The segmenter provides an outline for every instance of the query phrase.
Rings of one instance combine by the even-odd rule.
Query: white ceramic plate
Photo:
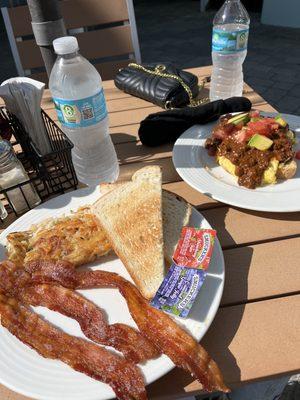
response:
[[[42,358],[33,350],[23,344],[0,325],[0,383],[17,392],[36,399],[47,400],[107,400],[115,397],[111,388],[107,385],[76,372],[61,362]],[[220,243],[216,241],[209,273],[188,319],[178,319],[196,339],[200,340],[208,329],[217,311],[223,291],[224,279],[224,262]],[[0,235],[0,259],[5,259],[5,237],[10,232],[28,229],[31,224],[36,223],[46,218],[58,216],[76,209],[80,206],[94,202],[99,196],[98,190],[83,189],[60,196],[45,203],[21,217]],[[79,291],[85,296],[106,311],[110,323],[121,322],[134,327],[136,326],[128,311],[126,302],[116,289],[95,289]],[[146,362],[141,368],[145,378],[146,384],[153,382],[171,370],[175,366],[166,355],[162,355],[157,359]],[[80,337],[84,337],[78,325],[75,321],[42,307],[36,307],[35,310],[41,315],[68,333]],[[131,280],[121,261],[114,256],[110,256],[100,259],[93,268],[116,272],[126,278]],[[191,226],[206,228],[210,228],[209,224],[199,212],[193,209],[190,222]]]
[[[212,129],[216,122],[205,125],[195,125],[182,134],[175,144],[173,151],[173,163],[178,173],[182,178],[185,181],[196,190],[217,200],[231,205],[253,210],[275,212],[291,212],[300,211],[300,161],[297,161],[298,165],[297,173],[292,179],[280,181],[276,184],[257,188],[253,190],[239,186],[236,179],[217,164],[214,158],[209,156],[204,146],[206,138],[211,134]],[[300,131],[300,117],[287,114],[282,114],[283,118],[287,120],[291,129],[295,130],[299,143]],[[262,114],[272,116],[277,114],[269,113]],[[298,143],[297,151],[300,149],[300,144]]]

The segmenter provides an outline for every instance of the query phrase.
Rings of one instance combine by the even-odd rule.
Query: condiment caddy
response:
[[[7,213],[13,212],[18,216],[33,208],[53,195],[76,189],[78,182],[73,166],[71,158],[71,150],[73,146],[67,137],[48,115],[42,109],[41,114],[47,136],[51,147],[51,151],[44,155],[41,154],[20,122],[15,116],[9,113],[5,107],[0,107],[0,119],[6,128],[3,136],[0,134],[4,140],[0,140],[0,196],[1,208],[0,219],[4,219]],[[8,124],[12,134],[10,135],[8,131]],[[6,140],[10,137],[10,141]]]

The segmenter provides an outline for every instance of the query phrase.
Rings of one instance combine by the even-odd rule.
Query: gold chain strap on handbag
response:
[[[163,72],[166,68],[166,66],[162,64],[157,65],[154,70],[148,69],[141,65],[134,63],[130,63],[128,66],[141,70],[152,75],[154,75],[165,78],[170,78],[175,80],[179,82],[187,93],[189,98],[189,102],[188,106],[191,107],[195,107],[202,104],[209,102],[209,98],[198,99],[194,99],[193,96],[192,92],[190,88],[184,81],[182,78],[176,75]],[[170,101],[167,101],[165,105],[166,110],[171,108],[171,106]],[[204,86],[207,81],[207,79],[203,79],[202,81],[202,85],[200,86],[200,90],[204,88]]]

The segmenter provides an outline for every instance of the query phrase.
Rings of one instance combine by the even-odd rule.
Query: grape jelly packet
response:
[[[212,254],[216,231],[209,229],[197,229],[189,227],[182,228],[181,236],[175,251],[173,258],[173,263],[154,297],[151,302],[152,306],[177,316],[183,317],[187,317],[198,294],[204,282],[209,264]]]
[[[198,269],[184,268],[173,263],[168,272],[151,303],[151,305],[156,308],[181,317],[186,317],[188,314],[201,287],[202,286],[206,276],[206,272],[202,270]]]

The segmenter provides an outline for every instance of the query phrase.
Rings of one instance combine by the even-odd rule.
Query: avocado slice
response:
[[[279,115],[275,117],[275,121],[282,127],[286,127],[287,126],[287,122],[280,116],[282,115]]]
[[[272,145],[273,143],[273,141],[265,136],[258,134],[256,134],[252,136],[248,143],[248,145],[262,151],[268,150]]]
[[[237,125],[241,123],[247,123],[249,120],[249,113],[244,113],[236,115],[228,120],[227,123],[231,123]]]

